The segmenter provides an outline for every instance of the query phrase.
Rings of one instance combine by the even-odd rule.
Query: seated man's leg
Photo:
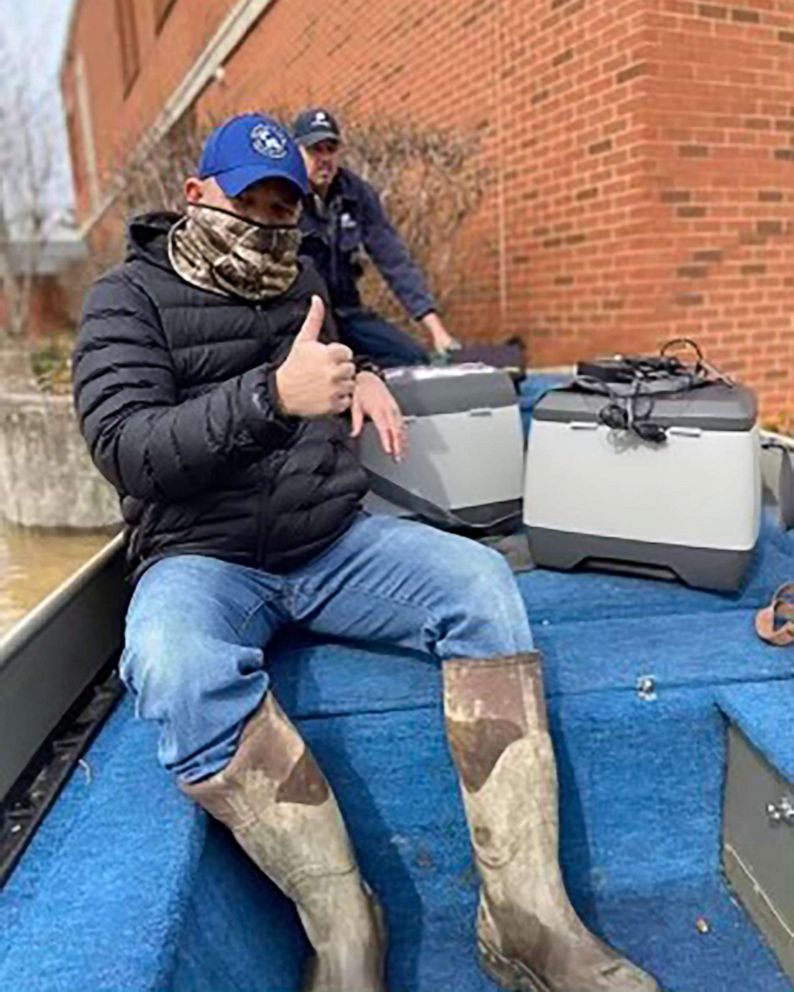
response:
[[[586,929],[567,898],[558,864],[558,797],[555,760],[547,725],[540,656],[534,651],[525,609],[509,567],[499,554],[474,542],[418,524],[377,516],[363,516],[342,540],[314,562],[289,576],[295,587],[298,617],[314,630],[350,638],[372,639],[436,653],[442,659],[447,733],[460,784],[482,886],[478,923],[481,960],[488,973],[506,988],[540,987],[556,992],[654,992],[655,981],[609,948]]]
[[[284,620],[275,604],[275,597],[258,583],[256,573],[209,557],[192,555],[167,558],[153,565],[138,582],[127,614],[125,647],[121,663],[121,675],[134,697],[137,716],[158,721],[160,730],[158,755],[161,763],[184,785],[219,772],[234,756],[244,724],[260,706],[270,682],[264,664],[264,647]]]
[[[176,774],[183,791],[229,828],[255,863],[294,901],[316,954],[310,989],[360,988],[366,992],[382,992],[383,950],[382,925],[377,904],[360,876],[337,803],[313,756],[268,689],[263,650],[273,633],[286,620],[280,601],[284,583],[280,578],[203,556],[179,556],[156,563],[139,581],[128,614],[122,676],[136,699],[136,713],[161,724],[159,756],[164,766]]]
[[[338,318],[340,339],[358,355],[370,358],[382,368],[386,368],[427,364],[429,357],[425,349],[409,334],[372,312],[364,310],[346,312]]]
[[[435,654],[443,660],[459,658],[489,658],[532,651],[532,638],[524,606],[509,567],[499,553],[468,539],[420,524],[380,515],[363,514],[350,530],[326,553],[286,577],[293,586],[293,619],[318,632],[359,640],[374,640]]]

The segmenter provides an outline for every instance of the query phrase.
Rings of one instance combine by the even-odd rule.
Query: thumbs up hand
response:
[[[287,357],[276,373],[278,396],[282,408],[289,415],[309,418],[341,413],[350,409],[355,381],[355,369],[352,351],[340,343],[323,344],[318,340],[325,314],[324,304],[318,296],[313,296],[309,310]]]

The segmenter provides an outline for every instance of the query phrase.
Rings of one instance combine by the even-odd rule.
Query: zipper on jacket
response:
[[[255,556],[258,566],[263,568],[267,552],[267,511],[269,503],[271,481],[263,465],[264,457],[258,461],[259,489],[257,504],[256,537],[256,549]],[[257,302],[252,304],[254,311],[258,331],[263,334],[268,328],[267,318],[263,316],[264,306]]]
[[[256,507],[255,559],[256,565],[261,567],[263,560],[264,528],[264,521],[266,500],[264,496],[265,478],[265,473],[261,461],[257,464],[259,490]]]

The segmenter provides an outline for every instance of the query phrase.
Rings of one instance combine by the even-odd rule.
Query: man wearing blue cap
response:
[[[326,280],[341,339],[358,353],[369,355],[382,367],[423,364],[429,360],[429,354],[415,339],[370,310],[363,307],[357,283],[363,272],[361,254],[365,251],[409,316],[420,323],[431,339],[434,351],[440,355],[460,347],[443,324],[435,301],[419,268],[387,216],[377,193],[370,184],[350,170],[339,165],[343,137],[335,117],[326,108],[309,108],[298,114],[293,123],[293,134],[304,155],[311,189],[305,200],[300,224],[303,235],[302,251],[311,257]]]
[[[80,426],[96,465],[119,492],[128,532],[128,561],[135,582],[120,670],[141,716],[159,724],[159,758],[185,792],[225,825],[262,871],[294,901],[314,952],[305,988],[309,992],[385,992],[385,926],[380,904],[361,875],[336,800],[316,761],[271,692],[264,650],[278,628],[296,622],[319,634],[382,642],[434,654],[442,661],[446,723],[483,884],[478,931],[484,966],[504,984],[523,988],[528,975],[549,991],[650,992],[656,985],[589,935],[566,899],[556,860],[556,784],[540,672],[523,604],[505,560],[480,544],[418,524],[361,513],[367,481],[349,440],[372,417],[386,451],[398,458],[405,449],[400,414],[385,385],[336,339],[324,285],[312,266],[298,259],[297,213],[309,186],[301,153],[273,119],[249,113],[229,120],[208,137],[197,175],[185,181],[186,214],[155,213],[132,219],[126,260],[95,282],[86,300],[72,366]]]

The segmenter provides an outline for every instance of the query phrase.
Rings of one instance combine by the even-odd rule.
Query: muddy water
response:
[[[111,539],[111,535],[104,533],[56,533],[34,532],[8,525],[0,519],[0,640],[15,623]]]

